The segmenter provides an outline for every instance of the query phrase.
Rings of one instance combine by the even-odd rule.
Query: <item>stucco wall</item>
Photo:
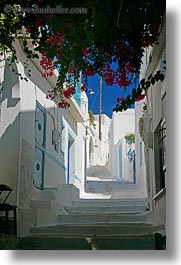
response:
[[[8,202],[16,204],[17,202],[17,196],[18,174],[19,147],[19,135],[20,131],[19,128],[20,118],[19,114],[20,106],[20,97],[19,93],[20,87],[19,80],[18,76],[12,73],[12,68],[16,69],[16,65],[13,64],[12,66],[8,65],[9,64],[6,60],[6,63],[3,68],[3,62],[1,62],[0,72],[1,80],[3,86],[3,90],[0,99],[0,183],[10,185],[14,190],[8,200]]]
[[[146,177],[146,172],[145,157],[144,153],[145,149],[143,139],[141,138],[139,126],[139,121],[143,114],[143,107],[146,102],[146,96],[145,98],[135,103],[135,141],[136,159],[136,183],[139,188],[145,195],[145,197],[147,196]]]
[[[164,186],[163,184],[157,186],[157,184],[160,180],[160,168],[156,166],[162,163],[158,160],[159,148],[158,138],[160,127],[158,129],[158,125],[160,126],[165,118],[165,111],[163,107],[162,97],[166,91],[166,82],[165,80],[162,82],[158,82],[154,85],[150,86],[147,92],[147,110],[145,114],[145,135],[149,130],[149,137],[145,140],[146,146],[145,150],[146,152],[145,157],[147,161],[146,166],[147,179],[149,184],[149,200],[151,209],[160,220],[165,224],[166,216],[166,190],[163,186],[160,191],[159,190],[161,185]],[[164,16],[160,33],[157,44],[153,48],[149,48],[148,52],[149,60],[145,61],[145,64],[143,65],[144,71],[143,77],[146,78],[151,74],[154,75],[157,70],[162,70],[163,62],[166,58],[166,19]]]
[[[48,90],[52,90],[55,84],[56,76],[50,79],[46,79],[42,78],[42,71],[38,66],[38,61],[27,60],[23,52],[20,44],[16,41],[17,54],[19,61],[16,67],[18,72],[22,74],[23,77],[27,77],[28,83],[23,79],[19,80],[18,75],[14,76],[10,70],[5,70],[5,78],[4,85],[6,88],[1,98],[0,118],[1,116],[0,132],[1,136],[0,147],[1,178],[0,179],[1,183],[6,183],[19,191],[19,206],[27,208],[30,204],[31,199],[41,199],[41,191],[33,186],[34,171],[35,163],[35,120],[36,102],[38,102],[43,110],[45,117],[46,128],[44,135],[45,139],[44,154],[44,173],[43,182],[44,188],[54,188],[61,184],[65,184],[67,180],[67,160],[68,140],[72,134],[74,138],[73,151],[71,154],[71,165],[74,165],[73,175],[70,181],[82,189],[82,180],[84,177],[84,139],[85,129],[81,123],[78,126],[76,119],[71,111],[67,110],[58,109],[53,101],[46,99],[46,94]],[[55,146],[52,142],[52,132],[55,128],[59,132],[61,138],[62,122],[64,119],[66,126],[66,149],[64,154],[59,146],[55,151]],[[4,74],[3,72],[4,68],[0,68],[1,80]],[[31,76],[27,74],[31,68]],[[88,109],[83,108],[84,112]],[[8,165],[11,160],[11,166]],[[86,95],[82,95],[85,99]],[[81,115],[86,115],[86,112]]]
[[[113,113],[111,124],[110,123],[109,136],[110,140],[109,145],[110,152],[109,159],[108,167],[110,170],[112,174],[112,176],[119,177],[119,158],[118,149],[117,145],[120,139],[124,138],[125,135],[129,133],[134,133],[135,131],[135,113],[134,109],[129,109],[123,112]]]

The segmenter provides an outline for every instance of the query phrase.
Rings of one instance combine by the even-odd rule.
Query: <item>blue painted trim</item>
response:
[[[136,163],[135,154],[134,152],[133,165],[133,183],[136,184]]]
[[[65,171],[68,169],[54,156],[50,153],[46,151],[45,150],[45,155],[58,165]]]
[[[71,137],[75,140],[76,139],[76,135],[69,126],[68,129],[68,134],[72,136]]]
[[[36,146],[35,147],[35,157],[36,155],[36,149],[38,149],[42,154],[42,161],[41,168],[42,166],[41,177],[41,181],[40,185],[36,185],[35,181],[33,179],[33,183],[34,187],[36,187],[38,189],[43,190],[44,188],[44,151]],[[35,165],[36,167],[36,162]]]
[[[39,110],[43,112],[44,120],[43,136],[43,142],[42,147],[44,147],[45,149],[46,143],[46,133],[47,119],[46,110],[37,100],[36,102],[36,110],[38,107]],[[35,113],[35,118],[36,116],[36,111]]]
[[[36,100],[35,116],[36,119],[36,113],[37,109],[38,109],[43,112],[44,123],[43,130],[43,142],[41,148],[41,150],[38,146],[38,143],[35,142],[35,151],[37,147],[38,149],[42,151],[43,156],[42,163],[42,177],[40,187],[35,186],[35,187],[40,189],[43,190],[44,188],[44,180],[45,164],[45,154],[46,138],[46,134],[47,120],[46,109],[37,101]],[[35,134],[36,136],[36,132],[35,130]]]

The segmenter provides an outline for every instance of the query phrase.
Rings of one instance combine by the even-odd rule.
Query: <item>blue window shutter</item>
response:
[[[44,152],[36,147],[35,150],[35,171],[34,182],[34,186],[41,189],[43,188],[43,173],[44,157]]]
[[[35,138],[36,144],[40,145],[40,146],[44,147],[45,143],[44,135],[45,133],[45,114],[37,105],[36,109],[35,122]]]
[[[44,108],[37,102],[35,113],[35,161],[34,178],[33,182],[34,186],[40,189],[43,189],[44,168],[44,162],[45,142],[45,115]]]

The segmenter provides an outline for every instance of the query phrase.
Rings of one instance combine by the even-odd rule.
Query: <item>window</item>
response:
[[[162,162],[163,170],[167,169],[166,168],[166,128],[165,124],[166,125],[165,121],[164,121],[161,126],[161,133],[160,146],[162,150]]]
[[[154,147],[155,165],[155,169],[156,187],[156,192],[158,192],[162,189],[165,188],[165,171],[164,167],[165,153],[165,127],[160,123],[157,128],[154,135]]]
[[[40,189],[43,189],[43,182],[44,166],[44,162],[45,142],[45,113],[43,107],[38,103],[37,102],[35,113],[35,171],[34,178],[33,182],[34,186]]]

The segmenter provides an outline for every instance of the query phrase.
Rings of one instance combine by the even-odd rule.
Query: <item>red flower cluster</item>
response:
[[[46,96],[47,99],[54,100],[55,98],[54,91],[52,90],[48,90],[48,94]]]
[[[73,96],[76,92],[75,87],[73,85],[69,85],[67,89],[63,91],[63,96],[68,99],[69,98]]]
[[[126,74],[133,73],[135,72],[135,68],[133,64],[129,63],[129,64],[125,66],[125,68]]]
[[[102,69],[104,78],[106,83],[108,86],[112,86],[114,83],[114,71],[111,69],[110,65],[103,65]]]
[[[70,104],[66,101],[62,99],[58,104],[58,107],[61,108],[66,109],[70,107]]]
[[[122,87],[126,87],[130,85],[130,81],[128,80],[127,76],[121,73],[119,73],[116,81],[119,86]]]
[[[141,100],[144,99],[145,95],[146,94],[141,94],[141,95],[137,97],[135,101],[136,101],[136,102]]]
[[[90,76],[88,77],[92,76],[96,75],[94,74],[96,73],[91,70],[87,68],[89,67],[86,67],[85,70],[86,76]]]
[[[57,51],[62,47],[65,37],[64,35],[60,35],[59,33],[56,33],[56,35],[53,35],[49,38],[48,43],[49,43],[51,48],[55,47],[57,50]]]
[[[44,78],[53,76],[53,70],[55,69],[54,64],[52,60],[45,57],[47,56],[43,55],[42,54],[42,58],[40,62],[41,67],[46,71],[42,74],[42,78],[43,76]]]
[[[113,70],[110,70],[106,72],[105,71],[104,76],[105,79],[106,85],[111,86],[114,84],[114,79]]]

